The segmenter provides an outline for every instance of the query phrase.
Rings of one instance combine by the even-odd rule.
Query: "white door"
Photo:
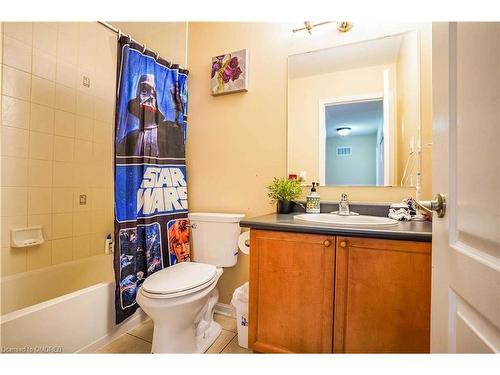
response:
[[[446,194],[447,200],[447,212],[443,218],[435,218],[433,222],[433,253],[431,323],[431,352],[472,353],[500,352],[500,109],[500,23],[440,23],[433,26],[433,192]]]

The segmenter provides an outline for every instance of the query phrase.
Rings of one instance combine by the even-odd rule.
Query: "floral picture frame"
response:
[[[244,92],[248,91],[247,85],[248,81],[248,50],[246,49],[237,51],[213,57],[212,59],[211,72],[211,94],[214,96],[222,95],[239,92]]]

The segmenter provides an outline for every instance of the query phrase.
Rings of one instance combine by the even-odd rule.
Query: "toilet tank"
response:
[[[193,248],[192,255],[193,261],[203,263],[215,265],[221,267],[231,267],[235,265],[237,261],[238,249],[238,240],[240,233],[239,221],[245,216],[243,214],[215,213],[189,213],[188,217],[192,226],[191,229],[191,235]]]

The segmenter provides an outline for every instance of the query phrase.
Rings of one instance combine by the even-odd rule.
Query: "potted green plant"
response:
[[[274,178],[272,183],[267,187],[268,191],[268,195],[271,199],[273,203],[276,202],[277,206],[277,214],[286,214],[290,213],[293,207],[294,201],[298,199],[302,195],[301,185],[300,181],[291,179],[283,178]]]

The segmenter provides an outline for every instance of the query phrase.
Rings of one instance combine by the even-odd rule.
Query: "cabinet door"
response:
[[[341,237],[336,238],[335,312],[334,353],[428,353],[430,340],[430,302],[431,280],[431,243]]]
[[[333,282],[335,244],[332,236],[317,235],[251,230],[250,273],[249,344],[253,351],[271,353],[331,353],[333,349]]]

